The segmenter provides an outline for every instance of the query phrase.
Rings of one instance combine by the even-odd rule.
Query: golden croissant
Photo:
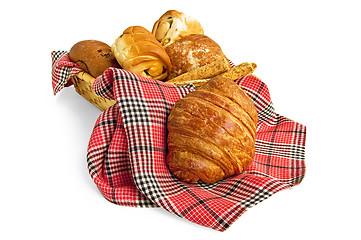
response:
[[[111,47],[111,51],[122,68],[129,71],[144,77],[160,80],[166,79],[171,69],[171,64],[170,59],[163,47],[148,30],[140,26],[131,26],[124,30],[123,34],[117,38]]]
[[[220,77],[214,77],[197,90],[195,90],[176,102],[169,115],[167,124],[168,130],[168,135],[167,142],[168,146],[167,163],[171,172],[179,179],[186,182],[193,183],[199,181],[206,183],[213,183],[231,176],[242,172],[252,163],[255,152],[255,141],[258,116],[253,102],[247,94],[234,82],[226,78]]]

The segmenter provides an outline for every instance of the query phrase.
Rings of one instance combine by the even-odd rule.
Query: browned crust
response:
[[[168,119],[168,151],[167,162],[174,175],[181,180],[192,183],[200,180],[206,183],[214,183],[223,179],[242,172],[249,166],[253,159],[255,150],[255,133],[257,122],[257,113],[254,105],[252,101],[244,91],[234,82],[226,78],[213,78],[197,90],[178,100],[172,109]]]
[[[196,82],[205,82],[203,81],[195,81],[193,80],[207,79],[211,78],[227,71],[231,69],[231,66],[229,62],[226,58],[221,58],[209,64],[207,64],[201,67],[191,71],[178,76],[174,78],[167,81],[165,82],[167,83],[180,86],[181,85],[183,85]]]
[[[103,42],[95,40],[83,40],[73,45],[69,52],[68,56],[72,61],[76,63],[85,71],[94,77],[101,75],[107,68],[112,67],[120,67],[111,51],[110,46]]]

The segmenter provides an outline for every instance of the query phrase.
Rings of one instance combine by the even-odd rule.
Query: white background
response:
[[[178,239],[361,239],[359,227],[361,211],[359,200],[360,185],[361,111],[361,20],[358,1],[278,1],[136,1],[13,1],[1,4],[1,94],[1,158],[0,239],[122,239],[126,238]],[[171,9],[182,11],[198,19],[204,27],[205,33],[219,44],[227,56],[237,64],[245,61],[257,63],[258,67],[254,73],[268,85],[276,112],[307,126],[306,155],[307,173],[302,183],[290,190],[282,191],[247,211],[225,232],[221,233],[189,222],[160,209],[131,208],[114,205],[103,198],[89,176],[86,165],[86,149],[93,126],[100,112],[76,93],[72,87],[62,91],[56,96],[52,95],[51,80],[51,61],[50,52],[54,50],[68,50],[78,41],[88,39],[100,40],[110,44],[130,25],[140,25],[150,30],[157,19],[166,11]]]

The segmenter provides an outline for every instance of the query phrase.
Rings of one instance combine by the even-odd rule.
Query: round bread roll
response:
[[[166,51],[171,60],[172,66],[172,71],[170,72],[169,79],[171,79],[180,75],[196,69],[213,62],[223,58],[226,58],[219,45],[214,41],[210,38],[205,35],[201,34],[192,34],[177,40],[166,48]]]
[[[201,25],[197,20],[192,17],[185,14],[186,13],[179,12],[175,10],[169,10],[162,15],[155,23],[152,30],[153,34],[160,43],[165,47],[169,46],[171,44],[175,41],[185,36],[192,34],[204,34],[204,31]]]
[[[112,67],[120,67],[112,53],[110,46],[103,42],[95,40],[85,40],[77,43],[70,49],[69,54],[69,58],[74,62],[78,64],[84,71],[88,73],[95,78],[102,74],[107,68]]]
[[[111,48],[113,54],[122,68],[136,74],[141,76],[158,80],[162,80],[166,79],[171,68],[171,63],[169,57],[163,47],[148,30],[140,26],[131,26],[125,30],[121,36],[116,39]]]

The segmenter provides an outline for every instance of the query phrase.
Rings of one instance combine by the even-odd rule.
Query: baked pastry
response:
[[[225,78],[217,77],[211,79],[197,90],[195,90],[176,102],[170,113],[167,124],[168,130],[168,152],[166,160],[170,170],[177,178],[186,182],[193,183],[200,180],[205,183],[213,183],[244,171],[251,163],[253,159],[255,151],[255,145],[256,129],[258,116],[253,102],[250,98],[234,81]]]
[[[171,63],[167,54],[162,46],[148,30],[140,26],[132,26],[123,31],[122,35],[115,40],[111,47],[112,52],[120,65],[124,69],[144,77],[160,80],[167,79],[171,67]]]
[[[165,47],[166,47],[175,41],[185,36],[192,34],[204,34],[204,31],[200,23],[194,18],[185,14],[186,13],[179,12],[175,10],[169,10],[162,15],[155,23],[152,30],[153,34],[160,43]]]
[[[111,51],[110,46],[103,42],[95,40],[85,40],[79,42],[72,46],[70,50],[68,55],[71,60],[79,65],[85,72],[89,73],[92,77],[97,77],[103,73],[107,68],[112,67],[120,67],[116,60]]]
[[[166,48],[166,52],[170,58],[172,65],[172,69],[168,78],[171,79],[180,75],[196,69],[210,63],[216,61],[221,58],[226,58],[220,47],[217,43],[207,36],[202,34],[192,34],[177,40]]]

